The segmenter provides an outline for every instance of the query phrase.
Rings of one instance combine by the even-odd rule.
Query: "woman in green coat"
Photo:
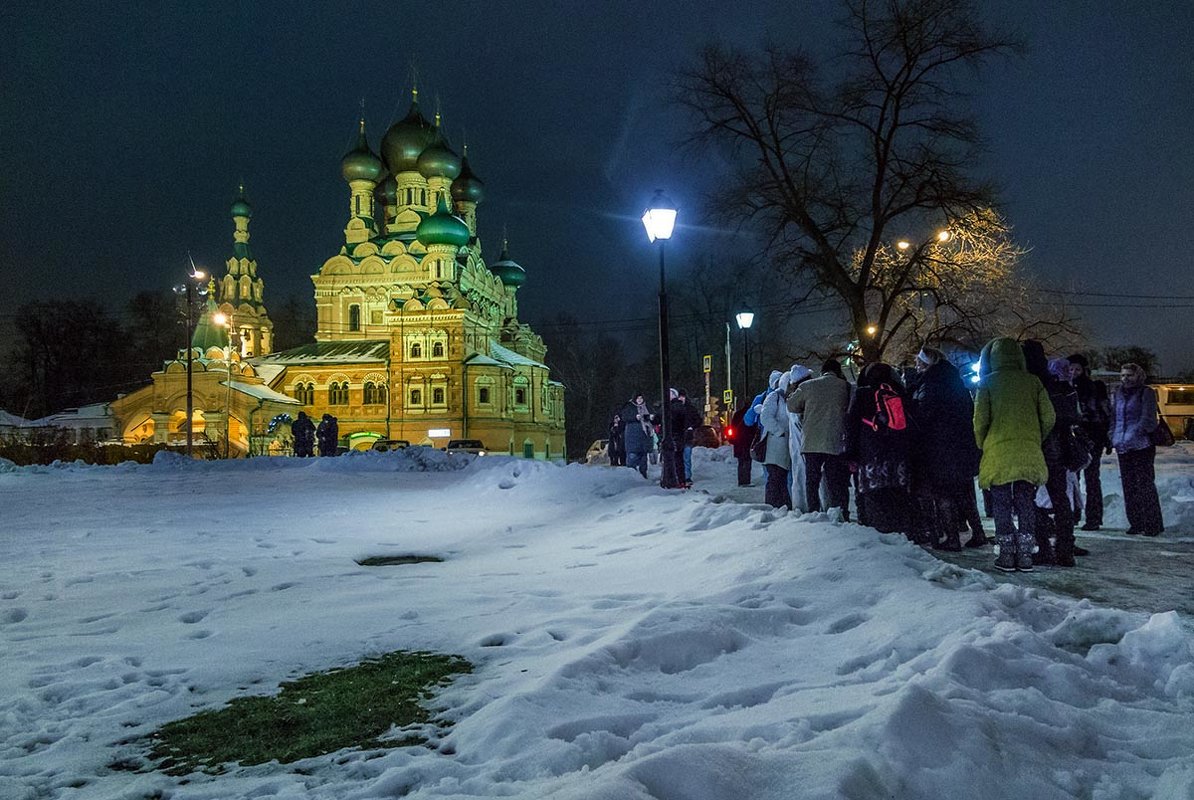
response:
[[[1034,499],[1036,487],[1047,482],[1048,471],[1042,450],[1042,442],[1054,425],[1056,412],[1041,381],[1027,371],[1022,350],[1017,340],[1004,337],[993,340],[984,347],[981,358],[984,376],[975,402],[974,429],[977,444],[982,450],[979,474],[980,487],[991,490],[999,554],[995,567],[1005,571],[1031,571],[1035,515]],[[1013,515],[1019,520],[1019,530],[1013,520]]]

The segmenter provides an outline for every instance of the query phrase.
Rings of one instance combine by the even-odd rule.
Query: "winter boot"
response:
[[[1074,555],[1074,545],[1072,539],[1059,538],[1056,543],[1055,550],[1055,564],[1060,567],[1071,567],[1075,566]]]
[[[1031,533],[1019,532],[1016,539],[1016,544],[1015,567],[1017,571],[1024,572],[1029,572],[1033,571],[1033,550],[1036,545],[1034,536]]]
[[[933,545],[937,549],[952,552],[960,552],[962,549],[959,534],[956,529],[950,528],[947,532],[945,538],[940,542]]]
[[[996,550],[997,558],[994,565],[996,569],[1006,572],[1014,572],[1016,569],[1016,550],[1014,540],[1010,537],[1000,537],[996,546]]]

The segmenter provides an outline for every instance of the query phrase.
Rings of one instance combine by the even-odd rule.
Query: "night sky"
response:
[[[412,63],[418,68],[421,105],[429,117],[439,97],[446,132],[458,151],[466,130],[471,163],[488,188],[478,214],[487,256],[494,261],[505,225],[513,255],[529,272],[519,296],[524,320],[545,321],[566,310],[589,324],[654,315],[655,260],[637,217],[655,188],[665,188],[681,208],[681,227],[669,251],[669,274],[681,282],[693,261],[725,247],[751,248],[752,239],[704,230],[700,216],[701,194],[726,176],[721,160],[679,151],[687,119],[663,100],[675,68],[710,40],[755,47],[765,37],[821,48],[835,36],[836,3],[818,2],[605,2],[337,3],[4,4],[0,11],[0,320],[34,297],[91,296],[120,306],[136,291],[179,283],[189,249],[198,263],[221,272],[232,245],[228,207],[242,178],[254,208],[251,240],[270,306],[293,294],[312,304],[310,276],[342,245],[348,195],[338,160],[352,144],[361,97],[375,151],[386,126],[407,112]],[[1138,343],[1158,350],[1167,374],[1194,367],[1188,334],[1194,303],[1189,237],[1194,210],[1194,2],[989,2],[995,21],[1021,35],[1028,53],[992,64],[972,90],[988,148],[977,172],[995,180],[1019,241],[1032,249],[1028,267],[1050,286],[1074,289],[1095,344]],[[649,324],[634,334],[655,341]]]

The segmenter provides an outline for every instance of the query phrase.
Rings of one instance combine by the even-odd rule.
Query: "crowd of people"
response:
[[[901,533],[916,542],[947,550],[988,546],[974,484],[977,480],[986,514],[994,519],[997,569],[1029,572],[1036,563],[1069,567],[1086,551],[1075,544],[1074,529],[1097,530],[1103,525],[1102,454],[1117,453],[1130,534],[1157,536],[1164,530],[1154,471],[1155,449],[1169,431],[1158,415],[1156,394],[1139,365],[1124,364],[1115,394],[1090,376],[1088,360],[1080,354],[1049,359],[1041,342],[996,338],[982,350],[974,389],[940,349],[926,346],[917,354],[914,367],[904,371],[882,362],[867,364],[851,384],[837,359],[825,360],[817,375],[802,364],[771,372],[766,389],[737,409],[730,422],[740,485],[751,485],[752,461],[762,462],[765,475],[764,498],[769,505],[809,512],[838,509],[842,519],[851,519],[851,485],[857,521],[883,532]],[[610,462],[637,468],[646,477],[648,457],[659,437],[659,414],[653,414],[642,394],[637,394],[616,416],[610,431]],[[660,456],[680,486],[691,485],[691,435],[701,418],[681,391],[674,390],[668,406],[670,435],[659,444]]]
[[[650,409],[643,393],[636,393],[620,411],[614,414],[609,431],[608,452],[611,465],[635,468],[646,478],[651,455],[657,452],[661,463],[662,485],[669,488],[692,488],[692,452],[695,430],[703,424],[702,416],[689,400],[685,388],[671,388],[667,409]],[[669,414],[666,437],[664,433],[662,413]]]

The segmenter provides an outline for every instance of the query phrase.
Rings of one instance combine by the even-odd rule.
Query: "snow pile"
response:
[[[664,492],[631,470],[404,451],[329,459],[258,459],[237,463],[161,461],[132,468],[25,468],[0,474],[6,519],[0,538],[0,652],[0,798],[286,798],[493,797],[691,800],[810,797],[888,798],[995,797],[1182,798],[1194,796],[1194,653],[1191,636],[1176,613],[1144,615],[1067,600],[948,564],[899,538],[853,525],[728,501],[736,466],[726,453],[697,450],[695,479],[708,492]],[[395,649],[428,649],[461,654],[477,665],[433,701],[457,722],[433,747],[338,755],[181,780],[142,770],[140,739],[164,722],[251,692],[270,692],[283,679]],[[354,559],[393,552],[438,553],[445,562],[366,569]]]

